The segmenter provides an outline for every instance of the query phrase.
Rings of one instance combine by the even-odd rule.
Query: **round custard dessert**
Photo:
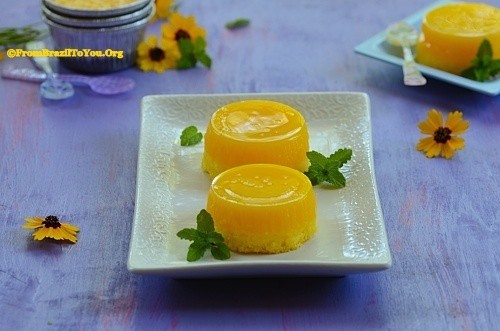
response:
[[[488,39],[492,46],[494,58],[500,58],[500,10],[489,5],[478,3],[453,3],[433,9],[424,16],[421,28],[422,32],[418,41],[416,51],[416,59],[419,63],[455,74],[459,74],[472,65],[471,60],[476,57],[479,46],[484,39]]]
[[[305,153],[309,150],[309,136],[304,118],[298,111],[287,105],[277,102],[261,100],[248,100],[229,104],[217,110],[212,116],[204,138],[204,153],[202,161],[202,170],[208,172],[212,178],[224,171],[233,167],[246,164],[261,163],[279,164],[293,168],[303,172],[308,169],[309,163]]]
[[[122,7],[128,6],[143,0],[48,0],[51,2],[62,7],[73,9],[86,10],[105,10]]]
[[[215,229],[223,235],[226,243],[231,250],[244,253],[278,253],[293,250],[309,239],[316,232],[316,199],[310,181],[305,175],[298,171],[288,167],[270,164],[251,164],[233,168],[222,173],[213,180],[208,196],[207,209],[214,219]]]

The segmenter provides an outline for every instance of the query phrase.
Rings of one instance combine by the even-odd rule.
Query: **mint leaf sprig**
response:
[[[205,67],[210,68],[212,63],[210,56],[205,51],[207,45],[205,39],[199,36],[197,39],[193,41],[187,38],[183,38],[179,39],[178,43],[179,49],[181,56],[177,63],[177,69],[186,69],[191,68],[196,66],[197,62],[202,63]]]
[[[495,76],[500,73],[500,59],[493,59],[493,52],[491,44],[488,39],[484,39],[481,44],[478,50],[476,57],[472,61],[472,66],[468,68],[461,73],[461,76],[468,78],[475,81],[484,82]]]
[[[250,24],[250,20],[245,18],[239,18],[225,24],[225,27],[230,30],[233,30],[245,27],[249,25]]]
[[[343,174],[339,170],[343,165],[351,159],[352,153],[352,149],[340,149],[328,157],[316,151],[307,152],[306,154],[311,164],[307,171],[305,174],[311,181],[312,185],[316,185],[324,182],[328,182],[335,188],[343,188],[346,184],[346,180]]]
[[[202,140],[203,136],[202,132],[198,132],[198,130],[196,126],[190,126],[185,128],[182,132],[180,137],[181,141],[180,142],[181,146],[189,146],[194,145],[198,143]]]
[[[212,216],[203,208],[197,216],[197,228],[187,228],[183,229],[177,233],[178,237],[185,240],[194,241],[189,247],[187,255],[187,261],[190,262],[196,261],[202,258],[207,250],[210,249],[212,255],[215,259],[222,260],[230,259],[230,251],[228,247],[224,242],[223,236],[219,233],[215,231],[214,224]]]

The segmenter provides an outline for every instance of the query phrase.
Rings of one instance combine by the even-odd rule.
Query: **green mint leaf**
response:
[[[187,69],[195,67],[196,63],[196,59],[193,54],[187,54],[189,55],[185,55],[180,58],[177,63],[176,68],[181,70],[183,69]]]
[[[491,44],[488,39],[484,39],[480,45],[480,46],[477,53],[477,57],[480,58],[488,57],[491,59],[493,56],[493,52]]]
[[[209,248],[214,258],[221,260],[225,260],[230,258],[230,251],[228,247],[224,242],[223,236],[214,230],[214,223],[211,215],[203,208],[197,216],[197,229],[189,228],[183,229],[177,233],[177,236],[182,239],[193,241],[189,247],[187,255],[187,261],[191,262],[196,261],[203,257],[207,249]]]
[[[306,154],[311,164],[316,164],[322,167],[324,167],[326,164],[328,160],[328,158],[316,151],[310,151],[306,153]]]
[[[189,247],[187,255],[187,261],[190,262],[196,261],[203,257],[205,253],[209,246],[208,244],[202,241],[194,241]]]
[[[500,74],[500,59],[494,59],[496,60],[492,60],[490,64],[490,73],[492,76],[496,76],[499,72]]]
[[[177,65],[177,69],[186,69],[191,68],[195,66],[197,61],[194,55],[194,46],[191,40],[186,38],[181,38],[178,42],[179,50],[181,54],[181,58],[178,60]]]
[[[350,149],[338,149],[334,154],[330,155],[328,159],[328,163],[335,163],[337,166],[337,168],[341,168],[344,164],[350,160],[352,156],[352,150]]]
[[[496,76],[500,71],[498,62],[500,59],[493,59],[493,52],[491,44],[487,39],[484,39],[480,45],[477,53],[477,57],[472,60],[472,67],[468,68],[461,73],[461,76],[477,81],[482,82],[489,80],[492,77]]]
[[[474,72],[475,74],[475,80],[480,82],[484,82],[489,79],[490,75],[489,70],[489,68],[475,68]]]
[[[204,38],[200,37],[199,37],[194,41],[193,46],[193,50],[195,53],[204,52],[204,51],[206,47],[206,42]]]
[[[346,180],[344,176],[338,169],[338,167],[335,167],[337,166],[333,164],[328,166],[328,175],[326,181],[331,184],[336,188],[341,188],[345,187],[346,183]]]
[[[473,66],[468,68],[461,73],[461,76],[472,80],[476,80],[475,69]]]
[[[198,129],[194,126],[189,126],[182,131],[180,139],[181,139],[181,143],[180,141],[181,146],[189,146],[194,145],[198,143],[202,140],[203,136],[201,132],[198,132]]]
[[[211,250],[212,255],[215,259],[222,260],[226,260],[230,258],[230,251],[228,247],[228,246],[223,243],[220,243],[216,245],[218,246],[211,246],[210,250]]]
[[[187,228],[183,229],[177,233],[177,237],[179,237],[181,239],[192,241],[194,241],[199,240],[204,238],[204,234],[197,230],[197,229],[190,228]]]
[[[326,173],[325,168],[317,163],[311,163],[311,164],[308,170],[304,174],[310,179],[311,183],[313,186],[321,183],[326,180]]]
[[[214,224],[212,217],[205,209],[202,209],[198,215],[197,216],[197,230],[198,230],[206,234],[207,234],[211,233],[215,231]]]
[[[215,245],[219,244],[224,243],[224,239],[222,235],[220,233],[216,232],[212,232],[207,234],[206,233],[205,240],[211,244],[215,244]]]
[[[179,50],[182,56],[183,55],[192,54],[194,50],[194,46],[191,40],[186,38],[182,38],[178,40],[178,44]]]
[[[245,27],[249,25],[250,24],[250,20],[245,18],[240,18],[236,19],[227,23],[226,23],[225,27],[228,29],[232,30]]]
[[[309,169],[304,173],[310,180],[312,185],[316,185],[325,181],[337,188],[345,187],[345,178],[339,170],[343,165],[351,159],[352,155],[352,149],[338,149],[335,153],[331,154],[328,158],[318,152],[314,151],[307,152],[307,156],[311,163]]]
[[[212,61],[210,57],[204,52],[195,54],[196,55],[196,59],[206,67],[209,68],[211,68]]]

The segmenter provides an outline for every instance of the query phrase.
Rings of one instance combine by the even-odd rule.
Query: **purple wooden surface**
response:
[[[425,88],[402,87],[400,68],[353,54],[353,47],[391,23],[431,3],[427,0],[411,1],[386,0],[376,1],[192,1],[184,0],[180,11],[195,15],[208,32],[209,50],[215,63],[210,71],[202,68],[179,72],[142,73],[133,68],[119,74],[136,79],[138,87],[130,93],[114,97],[100,96],[79,88],[73,99],[58,103],[41,102],[36,84],[0,80],[0,330],[118,330],[266,329],[302,330],[319,329],[493,330],[500,323],[498,244],[499,240],[500,100],[431,79]],[[336,279],[195,280],[185,281],[131,274],[125,269],[134,204],[141,96],[150,94],[259,92],[364,91],[371,98],[376,176],[395,265],[388,271]],[[462,110],[471,127],[466,136],[467,147],[452,160],[427,159],[413,148],[420,136],[416,126],[432,106],[444,111]],[[29,232],[20,228],[26,216],[55,214],[81,227],[78,244],[70,246],[31,241]],[[40,18],[38,0],[0,1],[0,26],[26,24]],[[249,28],[229,33],[223,27],[225,21],[244,16],[253,20]],[[26,59],[0,61],[0,69],[8,65],[31,66]],[[488,2],[499,6],[499,0]]]

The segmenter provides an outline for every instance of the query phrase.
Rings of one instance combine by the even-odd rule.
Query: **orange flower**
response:
[[[416,146],[417,150],[422,151],[430,158],[435,157],[439,155],[448,159],[453,157],[455,150],[460,150],[464,148],[465,144],[465,140],[457,135],[465,133],[469,126],[469,122],[462,119],[463,114],[459,111],[456,111],[449,113],[445,123],[443,126],[443,117],[441,113],[434,109],[431,109],[426,120],[419,123],[418,126],[422,134],[432,135],[430,137],[422,138]]]
[[[41,240],[45,238],[52,238],[56,240],[68,240],[76,244],[77,240],[76,234],[79,230],[79,228],[68,223],[61,223],[57,217],[52,215],[44,218],[37,217],[33,218],[25,218],[26,223],[22,228],[33,229],[38,229],[33,234],[34,240]]]

